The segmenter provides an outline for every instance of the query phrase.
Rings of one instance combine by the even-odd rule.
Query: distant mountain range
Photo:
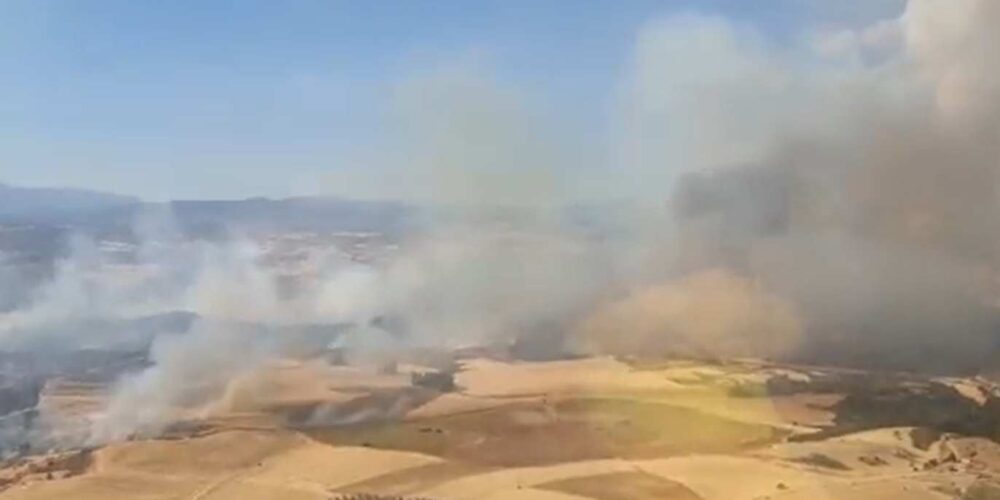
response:
[[[397,232],[412,220],[417,211],[413,206],[392,202],[361,201],[324,197],[305,197],[281,199],[253,198],[242,200],[186,200],[163,203],[144,202],[138,198],[88,190],[60,188],[23,188],[0,184],[0,224],[53,226],[104,231],[128,228],[136,215],[144,210],[157,211],[168,205],[181,229],[202,235],[209,235],[229,229],[242,230],[304,230]]]
[[[181,200],[169,202],[175,218],[184,229],[197,233],[211,232],[222,229],[291,231],[300,230],[398,233],[413,223],[418,212],[416,207],[397,202],[365,201],[326,197],[300,197],[281,199],[254,198],[242,200],[208,201]]]
[[[368,201],[332,197],[254,198],[239,200],[178,200],[167,202],[147,202],[134,197],[89,190],[62,188],[24,188],[0,184],[0,226],[22,226],[17,239],[27,241],[46,234],[38,231],[65,233],[69,230],[106,236],[131,233],[136,216],[144,212],[157,213],[169,212],[177,225],[187,236],[209,238],[235,233],[306,231],[331,232],[375,232],[391,237],[422,227],[427,221],[446,222],[459,220],[465,223],[503,227],[529,226],[540,215],[529,208],[496,206],[492,207],[422,206],[392,201]],[[565,225],[604,233],[620,230],[619,223],[628,205],[617,203],[567,205],[558,210]],[[0,252],[16,243],[14,233],[0,235]],[[630,213],[632,218],[642,213]]]
[[[138,198],[88,190],[61,188],[21,188],[0,184],[0,222],[46,224],[74,224],[94,215],[105,214],[127,210],[142,204]]]

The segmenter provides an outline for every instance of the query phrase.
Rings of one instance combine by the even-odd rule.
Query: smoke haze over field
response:
[[[392,164],[394,188],[344,178],[331,179],[336,192],[408,197],[439,209],[383,257],[362,263],[329,247],[294,259],[299,267],[267,264],[270,249],[258,234],[210,242],[184,236],[168,211],[139,216],[129,260],[115,262],[105,240],[80,236],[30,302],[0,316],[0,350],[45,352],[63,347],[112,347],[127,329],[122,322],[183,310],[197,317],[185,328],[154,328],[136,341],[148,353],[146,364],[117,378],[107,411],[94,416],[83,440],[97,443],[162,430],[176,418],[210,412],[234,380],[245,379],[273,359],[321,350],[335,342],[376,358],[416,347],[455,348],[474,344],[511,343],[532,335],[554,335],[560,342],[548,356],[571,351],[582,354],[747,356],[946,373],[995,370],[998,331],[998,177],[1000,165],[1000,3],[989,0],[910,0],[899,16],[856,29],[815,32],[780,47],[750,27],[719,17],[688,14],[650,21],[640,29],[603,143],[574,145],[566,130],[488,70],[465,63],[423,73],[394,87],[390,116],[397,136],[369,161]],[[568,202],[592,201],[586,205],[586,224],[575,223]]]

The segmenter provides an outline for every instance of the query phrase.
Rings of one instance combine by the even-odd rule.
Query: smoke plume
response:
[[[887,368],[946,371],[986,369],[995,350],[998,319],[995,304],[997,181],[1000,165],[1000,65],[991,54],[998,41],[994,27],[1000,20],[1000,9],[995,2],[910,0],[901,16],[858,29],[816,34],[802,47],[773,47],[752,29],[718,18],[687,16],[651,24],[639,36],[631,81],[624,102],[624,161],[673,190],[671,205],[677,228],[675,272],[683,275],[717,267],[755,282],[765,297],[780,297],[801,321],[802,339],[785,357]],[[670,339],[680,329],[664,319],[676,299],[658,288],[634,292],[610,310],[599,309],[585,325],[623,323],[617,316],[646,316],[629,324],[665,324],[657,330]],[[726,300],[710,301],[708,317],[727,318]],[[646,328],[623,328],[617,336],[638,335],[637,346],[650,336]],[[753,336],[734,324],[728,333],[752,346]],[[724,353],[733,340],[724,335],[704,335],[703,340],[723,338],[718,347]],[[660,295],[667,295],[656,308],[647,304]]]

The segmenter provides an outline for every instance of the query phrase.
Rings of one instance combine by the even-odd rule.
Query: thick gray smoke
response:
[[[816,34],[807,46],[776,49],[750,30],[716,18],[685,17],[651,25],[640,35],[633,79],[626,100],[627,158],[642,172],[653,172],[673,188],[680,273],[720,267],[753,281],[763,292],[785,299],[800,318],[803,332],[799,343],[785,355],[809,360],[917,370],[978,370],[992,367],[999,325],[996,304],[998,177],[1000,173],[1000,63],[993,52],[1000,46],[1000,3],[984,0],[910,0],[901,16],[860,29]],[[660,321],[665,336],[678,335],[676,325]],[[624,300],[649,301],[649,293]]]

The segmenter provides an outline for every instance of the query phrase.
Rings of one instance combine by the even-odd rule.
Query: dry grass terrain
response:
[[[364,498],[615,500],[636,499],[717,500],[845,499],[991,499],[992,478],[1000,473],[1000,447],[988,438],[906,425],[891,426],[879,399],[858,388],[866,384],[816,368],[771,366],[750,362],[718,363],[686,362],[628,363],[602,358],[544,363],[465,362],[457,377],[458,391],[446,394],[408,386],[406,377],[312,363],[285,362],[234,387],[215,413],[180,428],[168,438],[128,441],[89,451],[37,456],[7,462],[0,472],[3,499],[301,499]],[[936,419],[946,406],[988,410],[986,382],[951,381],[894,397],[901,421],[919,422],[922,397]],[[50,391],[45,403],[77,412],[98,405],[100,390],[66,383]],[[355,421],[334,421],[374,407],[380,413]],[[857,428],[872,412],[881,415],[869,428]]]

